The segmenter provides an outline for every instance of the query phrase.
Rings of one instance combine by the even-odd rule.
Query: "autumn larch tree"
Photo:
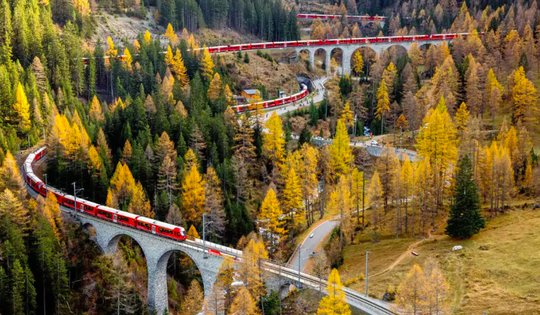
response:
[[[246,287],[241,287],[238,291],[235,297],[229,310],[228,314],[235,315],[259,315],[260,313],[255,300],[252,295]]]
[[[291,225],[292,227],[301,229],[305,223],[305,213],[304,204],[302,198],[302,192],[298,175],[296,173],[294,167],[290,167],[285,181],[285,186],[282,195],[282,199],[283,211],[288,217],[292,224]]]
[[[420,130],[417,139],[416,147],[419,155],[430,163],[432,178],[431,177],[432,184],[428,186],[432,191],[433,199],[434,204],[430,205],[432,212],[432,224],[434,224],[435,216],[442,210],[444,201],[449,194],[449,184],[452,179],[452,170],[456,163],[458,155],[456,129],[447,110],[445,99],[441,98],[436,108],[428,111],[423,121],[423,126]]]
[[[371,208],[372,214],[372,221],[371,223],[376,231],[379,228],[380,218],[380,208],[382,200],[382,187],[380,178],[379,174],[376,170],[371,177],[369,186],[367,196],[368,203]]]
[[[226,218],[223,193],[221,188],[222,186],[216,171],[213,167],[208,167],[205,179],[205,207],[208,219],[211,224],[207,227],[206,231],[208,239],[219,239],[224,236],[226,224]]]
[[[364,63],[362,55],[360,50],[356,50],[353,55],[353,70],[358,76],[362,75],[364,66]]]
[[[258,217],[258,222],[259,226],[268,231],[265,233],[267,241],[273,246],[280,243],[283,239],[282,239],[286,232],[285,227],[284,229],[283,213],[275,192],[273,188],[269,188],[263,201],[261,207]],[[274,241],[277,239],[277,242]]]
[[[524,123],[527,127],[535,126],[538,122],[539,118],[538,105],[538,100],[539,98],[537,90],[533,83],[526,77],[523,67],[519,67],[519,69],[515,71],[513,80],[514,85],[512,89],[513,121],[517,123],[520,122]]]
[[[214,68],[215,66],[211,56],[207,47],[205,46],[203,50],[203,52],[200,65],[201,69],[201,73],[202,77],[207,81],[205,82],[210,82],[212,79],[214,75]]]
[[[377,119],[379,119],[381,123],[381,134],[383,134],[384,130],[384,128],[385,114],[389,112],[390,110],[390,100],[388,90],[386,85],[385,80],[381,80],[381,82],[377,91],[377,100],[376,115]]]
[[[178,43],[178,37],[175,32],[172,25],[169,23],[167,26],[166,31],[164,34],[165,36],[169,41],[172,46],[176,46]]]
[[[263,135],[263,153],[275,165],[282,162],[285,156],[285,141],[283,128],[281,119],[276,112],[273,112],[268,120],[265,124],[266,131]]]
[[[456,178],[456,185],[454,195],[454,199],[449,218],[447,223],[446,232],[450,237],[461,239],[466,239],[477,233],[484,227],[485,223],[480,213],[480,206],[477,186],[473,179],[472,164],[468,156],[464,156],[460,160],[458,167],[458,172]]]
[[[204,214],[205,198],[205,185],[204,180],[200,174],[196,165],[189,168],[182,182],[181,190],[182,192],[181,201],[184,217],[187,221],[197,225],[201,223],[203,212]]]
[[[264,283],[264,276],[261,261],[268,258],[268,254],[264,242],[257,239],[251,239],[243,251],[242,263],[239,269],[239,278],[244,284],[255,299],[257,300],[266,294],[266,289]]]
[[[31,127],[30,112],[30,106],[28,102],[26,94],[20,81],[16,90],[16,99],[14,105],[13,103],[13,108],[17,114],[18,128],[21,133],[25,133],[29,132]]]
[[[425,284],[426,280],[422,269],[419,265],[415,264],[409,271],[404,279],[398,287],[396,299],[399,307],[408,311],[415,315],[423,313],[425,304]]]
[[[222,84],[221,77],[217,71],[214,75],[214,76],[210,82],[208,89],[208,99],[213,102],[216,102],[222,94]]]
[[[176,49],[176,51],[171,63],[171,69],[172,71],[175,75],[176,80],[180,83],[182,87],[185,87],[189,85],[189,78],[187,74],[187,70],[184,63],[182,55],[179,49]]]
[[[327,291],[328,295],[322,298],[319,304],[317,311],[317,315],[350,315],[351,311],[345,299],[345,293],[343,290],[343,286],[341,282],[339,273],[336,269],[332,269],[328,279]]]
[[[349,174],[351,165],[353,160],[352,151],[349,142],[349,138],[345,124],[343,120],[338,120],[336,129],[336,133],[332,143],[329,147],[330,157],[330,161],[331,173],[335,178],[339,178],[339,176],[345,174]]]
[[[201,310],[202,302],[204,298],[201,286],[195,278],[190,284],[182,305],[182,310],[183,310],[182,314],[189,315],[194,315],[198,314]]]

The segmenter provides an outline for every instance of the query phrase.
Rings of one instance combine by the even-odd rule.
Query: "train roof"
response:
[[[158,221],[156,221],[156,225],[158,225],[160,227],[166,228],[172,230],[179,228],[181,230],[183,230],[183,228],[175,225],[164,222]]]
[[[140,216],[141,215],[131,213],[129,212],[122,211],[120,210],[116,210],[116,213],[119,215],[129,218],[134,219],[138,219],[136,218]]]
[[[153,219],[148,218],[146,217],[140,216],[137,218],[137,222],[138,221],[145,223],[151,224],[155,224],[157,222]]]

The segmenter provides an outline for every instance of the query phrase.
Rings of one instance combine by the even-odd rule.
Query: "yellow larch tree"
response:
[[[90,7],[89,2],[88,0],[74,0],[72,1],[74,9],[82,16],[87,16],[89,15],[91,11]]]
[[[379,119],[381,123],[381,135],[384,131],[384,126],[385,114],[389,112],[390,110],[390,100],[388,90],[386,85],[385,80],[381,80],[380,86],[379,87],[377,91],[377,98],[376,115],[377,119]]]
[[[294,151],[299,153],[299,162],[297,166],[297,173],[300,178],[302,189],[302,194],[304,199],[304,203],[308,220],[313,221],[312,214],[312,207],[318,194],[318,186],[319,182],[318,177],[318,169],[319,153],[317,149],[306,143],[304,143],[299,151]]]
[[[407,274],[404,280],[400,284],[397,290],[397,294],[396,298],[397,304],[402,311],[406,311],[412,314],[423,314],[425,309],[426,281],[424,273],[422,269],[418,264],[414,264]]]
[[[354,226],[352,216],[352,210],[353,202],[350,189],[351,187],[350,178],[345,175],[341,175],[337,184],[330,194],[329,200],[326,206],[326,212],[333,215],[340,215],[340,224],[341,240],[345,239],[348,242],[352,240],[354,230]]]
[[[182,181],[181,189],[182,193],[181,198],[181,202],[184,218],[189,222],[196,225],[200,224],[202,219],[202,214],[204,213],[205,199],[205,183],[196,165],[189,168]]]
[[[242,281],[254,298],[257,300],[266,294],[266,289],[264,285],[264,275],[261,262],[266,259],[268,259],[268,254],[264,242],[251,238],[243,251],[242,262],[238,270],[240,280]]]
[[[350,127],[353,125],[354,121],[354,114],[350,106],[350,102],[346,101],[344,106],[341,112],[340,119],[344,121],[346,125],[346,126]]]
[[[134,48],[135,53],[138,54],[140,50],[141,46],[140,42],[136,39],[135,39],[132,44]]]
[[[465,102],[462,102],[455,115],[455,121],[456,127],[458,132],[461,133],[465,130],[469,121],[469,117],[470,115]]]
[[[152,36],[150,32],[148,31],[150,30],[146,30],[143,36],[143,42],[147,45],[151,43],[152,41]]]
[[[122,61],[125,68],[127,70],[131,73],[132,69],[133,58],[128,48],[127,47],[124,49],[123,56],[123,61]]]
[[[354,71],[356,75],[360,76],[363,72],[364,64],[363,58],[361,53],[360,50],[356,50],[353,55],[353,71]]]
[[[6,188],[0,195],[0,217],[8,217],[15,224],[16,224],[25,234],[29,227],[28,224],[29,224],[30,218],[27,207],[23,205],[19,197],[10,190],[11,189]]]
[[[114,58],[118,55],[118,51],[115,47],[115,45],[113,40],[109,35],[107,38],[107,46],[106,55],[110,57],[108,58]]]
[[[45,198],[39,198],[40,208],[43,215],[47,220],[51,226],[57,238],[60,234],[59,227],[62,223],[61,218],[59,205],[56,197],[52,192],[48,192]]]
[[[356,213],[357,220],[356,225],[360,225],[360,215],[362,211],[362,218],[364,218],[365,202],[365,197],[366,197],[364,172],[359,170],[358,168],[354,167],[351,174],[351,187],[350,191],[352,200],[352,207]]]
[[[285,141],[281,118],[277,114],[276,112],[273,112],[270,117],[265,124],[266,131],[263,135],[263,154],[269,158],[273,163],[277,164],[283,161],[285,154]]]
[[[378,230],[380,221],[380,210],[382,203],[382,186],[380,178],[378,171],[375,171],[371,177],[367,193],[367,197],[368,203],[371,208],[372,216],[372,220],[371,224],[373,225],[375,230]]]
[[[191,281],[182,305],[182,310],[184,315],[195,315],[201,313],[201,309],[203,304],[201,303],[204,299],[204,295],[200,284],[198,280],[195,279]]]
[[[395,98],[394,96],[395,82],[397,75],[397,69],[393,62],[390,62],[386,68],[384,69],[382,77],[382,81],[384,81],[386,86],[390,101],[388,102],[392,102]]]
[[[442,209],[444,200],[448,198],[450,183],[452,182],[453,170],[456,164],[458,156],[458,145],[456,128],[448,112],[444,97],[441,97],[440,101],[435,109],[430,109],[424,118],[423,125],[418,134],[416,146],[419,156],[429,161],[433,173],[432,184],[428,186],[433,190],[433,194],[435,198],[433,208],[435,215]]]
[[[236,100],[235,102],[234,96],[228,84],[225,84],[224,91],[223,93],[226,101],[226,105],[230,107],[231,106],[236,105]]]
[[[221,77],[217,71],[214,75],[214,76],[210,82],[207,94],[208,94],[208,99],[212,102],[216,102],[222,94],[222,82]]]
[[[131,159],[133,150],[130,142],[129,139],[127,139],[124,144],[122,151],[121,159],[123,163],[128,163]]]
[[[164,59],[166,64],[170,66],[173,62],[174,56],[172,49],[170,45],[167,46],[167,51],[166,51]]]
[[[346,303],[345,294],[342,283],[341,282],[339,273],[336,269],[332,269],[329,276],[328,281],[327,289],[328,295],[322,298],[317,311],[317,315],[350,315],[351,311],[349,305]]]
[[[169,23],[164,34],[164,35],[169,41],[172,46],[176,46],[178,43],[178,37],[175,32],[171,24]]]
[[[201,74],[206,81],[209,82],[212,80],[214,73],[214,68],[215,66],[211,56],[207,47],[205,46],[204,45],[201,61]]]
[[[408,155],[404,155],[402,165],[400,171],[398,184],[399,190],[400,205],[403,209],[404,223],[405,229],[405,233],[408,233],[409,229],[409,200],[412,195],[414,191],[415,177],[413,164],[411,162]]]
[[[294,167],[289,167],[289,168],[285,182],[285,186],[282,195],[282,199],[283,211],[291,221],[293,227],[298,228],[302,228],[306,221],[304,204],[302,198],[302,189],[300,184],[300,180],[296,172]]]
[[[331,174],[336,178],[343,174],[349,174],[351,165],[353,160],[352,151],[350,147],[348,133],[344,121],[340,119],[337,123],[336,132],[332,143],[329,147],[330,159]]]
[[[22,194],[24,190],[24,182],[22,178],[16,161],[10,151],[8,151],[5,157],[3,163],[1,168],[0,166],[0,192],[7,188],[14,192],[18,194]]]
[[[198,161],[197,157],[194,152],[193,149],[189,148],[187,152],[185,153],[184,158],[184,165],[186,170],[190,170],[193,167],[198,167]]]
[[[514,85],[512,89],[512,97],[513,119],[516,123],[520,122],[524,123],[527,127],[538,125],[539,116],[538,107],[538,93],[536,88],[532,82],[527,78],[523,67],[518,67],[520,68],[514,72]]]
[[[28,102],[26,94],[23,87],[20,81],[17,86],[15,103],[13,104],[13,108],[16,114],[17,114],[18,128],[21,133],[26,133],[30,130],[31,126],[30,113],[30,106]]]
[[[171,65],[171,69],[174,74],[175,74],[175,78],[178,80],[182,87],[188,86],[189,84],[189,78],[187,74],[187,70],[184,63],[182,55],[179,49],[176,49],[174,57]]]
[[[191,237],[192,238],[196,239],[200,239],[200,236],[194,225],[192,224],[188,230],[187,235]]]
[[[269,188],[263,201],[261,207],[258,217],[258,223],[260,227],[268,231],[270,235],[268,235],[267,240],[269,240],[269,243],[275,246],[275,240],[277,237],[279,243],[286,234],[286,231],[284,227],[284,221],[282,220],[283,212],[280,205],[275,192],[273,188]]]
[[[246,287],[240,287],[236,295],[231,304],[228,314],[235,315],[259,315],[260,311],[255,300]]]
[[[128,211],[134,213],[149,217],[153,217],[153,213],[150,207],[150,204],[147,198],[140,182],[136,182],[127,164],[119,162],[113,175],[110,181],[110,185],[108,191],[106,204],[111,207],[117,207]]]
[[[502,106],[503,86],[499,82],[492,68],[490,68],[488,72],[486,81],[485,86],[485,99],[489,105],[492,117],[493,117],[502,110]]]
[[[104,118],[103,111],[102,107],[97,96],[94,95],[90,104],[90,108],[89,113],[90,118],[98,122],[102,122]]]

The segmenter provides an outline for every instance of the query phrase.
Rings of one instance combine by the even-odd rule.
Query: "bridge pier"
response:
[[[224,257],[208,254],[204,254],[198,244],[193,244],[186,242],[177,242],[127,227],[123,227],[113,223],[104,221],[90,216],[74,212],[70,210],[69,213],[85,227],[92,226],[95,230],[95,235],[91,239],[96,242],[98,246],[106,256],[116,253],[118,242],[122,236],[127,236],[133,239],[141,248],[146,260],[148,277],[148,298],[147,303],[150,310],[154,310],[160,315],[168,311],[167,268],[168,261],[171,255],[175,252],[181,252],[189,256],[195,264],[201,275],[205,298],[211,294],[213,285],[216,280],[223,258]]]

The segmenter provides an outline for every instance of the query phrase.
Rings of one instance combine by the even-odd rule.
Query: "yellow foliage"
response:
[[[331,172],[335,178],[339,177],[341,175],[345,174],[349,174],[351,165],[353,160],[352,151],[350,147],[348,133],[344,122],[340,119],[337,123],[336,132],[332,143],[329,147],[330,157],[330,162]]]
[[[350,315],[351,311],[348,304],[346,303],[345,294],[343,290],[343,286],[341,282],[339,273],[336,268],[332,270],[329,276],[327,288],[328,295],[322,298],[317,311],[317,315]]]
[[[514,74],[514,86],[512,90],[513,118],[515,122],[522,122],[532,126],[538,123],[539,118],[538,105],[538,92],[534,85],[526,76],[523,67],[520,67]]]
[[[345,122],[346,126],[352,126],[354,121],[354,116],[352,111],[350,107],[350,102],[348,101],[346,101],[343,110],[342,108],[340,119]]]
[[[131,54],[128,48],[126,47],[124,50],[123,57],[124,55],[123,63],[126,69],[131,72],[132,70],[132,65],[133,59]]]
[[[469,112],[467,109],[467,105],[463,102],[462,102],[456,113],[455,117],[455,121],[457,129],[459,132],[463,132],[467,126],[469,119]]]
[[[190,167],[182,182],[181,191],[182,189],[182,195],[181,197],[184,217],[187,221],[196,225],[201,224],[202,214],[204,213],[205,197],[205,184],[203,179],[199,172],[197,167]]]
[[[152,40],[152,36],[150,32],[147,30],[146,30],[143,37],[143,40],[145,44],[150,44]]]
[[[203,51],[203,52],[201,60],[201,74],[204,79],[208,82],[213,78],[214,72],[214,68],[215,66],[211,56],[207,47],[205,45]]]
[[[304,204],[302,198],[302,191],[299,178],[296,173],[294,167],[290,167],[286,178],[285,185],[282,198],[283,202],[283,209],[285,214],[291,219],[293,219],[294,226],[302,228],[306,221]]]
[[[283,214],[278,200],[275,192],[273,188],[270,188],[267,192],[265,197],[262,203],[259,215],[258,214],[259,226],[267,230],[271,233],[280,238],[286,234],[286,230],[283,228],[284,224],[281,218]],[[271,239],[271,243],[274,243],[272,237]]]
[[[221,96],[222,92],[222,83],[220,75],[216,72],[209,85],[208,92],[208,99],[213,102],[217,101],[220,96]]]
[[[115,46],[114,42],[110,36],[108,36],[107,39],[107,43],[108,47],[106,53],[110,58],[113,58],[117,56],[118,52],[118,51],[115,47]]]
[[[78,13],[82,16],[88,16],[90,13],[91,12],[90,7],[88,0],[72,0],[73,6]]]
[[[167,28],[165,34],[164,34],[165,36],[173,46],[175,46],[177,45],[179,40],[171,24],[169,23],[167,26]]]
[[[194,226],[195,225],[191,225],[189,229],[188,230],[187,235],[192,238],[195,239],[200,239],[200,236],[198,232]]]
[[[189,77],[188,77],[186,68],[184,64],[183,58],[179,49],[176,49],[176,51],[173,59],[171,65],[171,69],[174,74],[175,74],[176,78],[180,83],[183,87],[188,85],[189,83]]]
[[[259,309],[255,300],[246,287],[240,287],[236,295],[231,304],[228,314],[235,315],[259,315],[260,313]]]
[[[19,81],[16,91],[16,100],[14,104],[13,103],[13,108],[17,114],[19,132],[26,133],[30,130],[32,124],[30,118],[30,106],[27,99],[26,94],[21,83]]]
[[[102,107],[97,97],[94,95],[91,102],[90,107],[89,115],[91,119],[95,119],[94,120],[99,122],[103,121],[104,117]]]
[[[270,160],[276,163],[283,161],[285,153],[284,144],[285,146],[285,141],[281,118],[277,114],[276,112],[273,112],[270,117],[265,124],[266,131],[263,135],[263,154],[267,156]]]
[[[8,151],[5,157],[1,168],[0,169],[0,192],[7,188],[17,193],[21,193],[24,188],[24,182],[22,178],[16,161],[10,151]]]
[[[361,75],[363,71],[364,63],[362,55],[359,49],[353,54],[353,68],[354,72],[358,75]]]
[[[385,80],[381,80],[380,86],[379,87],[377,91],[377,97],[376,116],[380,121],[381,119],[381,131],[383,130],[384,122],[384,115],[390,111],[390,101],[387,86],[385,82]]]

